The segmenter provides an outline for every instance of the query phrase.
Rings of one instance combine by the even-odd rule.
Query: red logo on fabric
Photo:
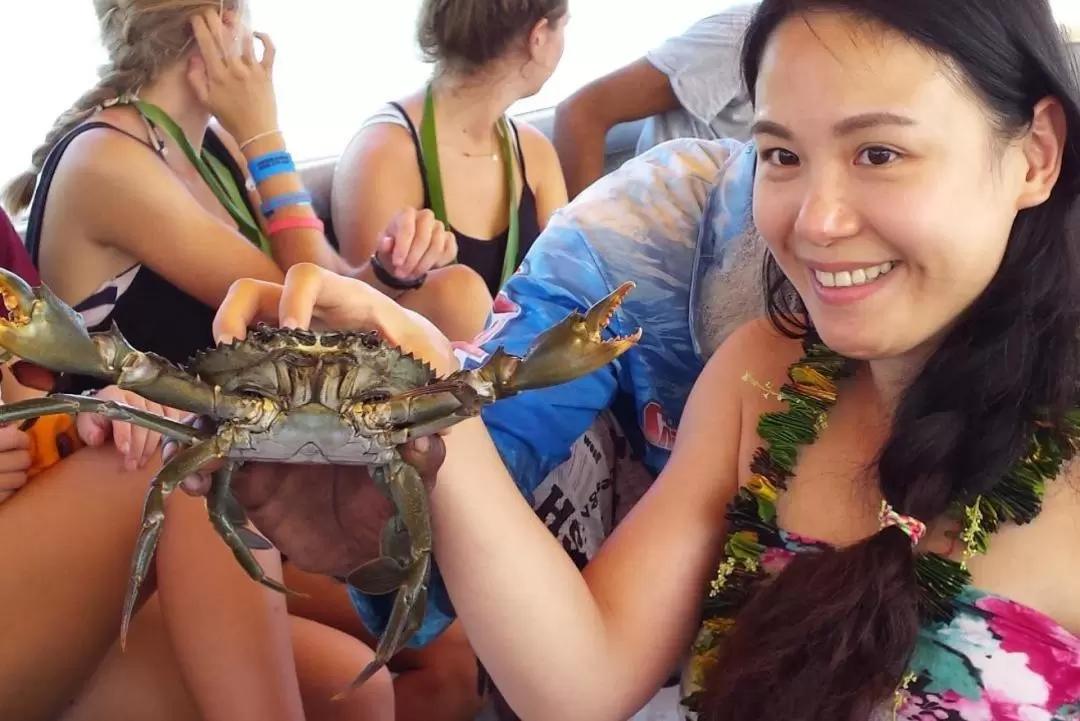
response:
[[[501,331],[509,321],[521,315],[521,306],[507,297],[504,293],[500,292],[495,297],[492,308],[492,314],[489,324],[473,341],[474,346],[480,346],[485,344]]]
[[[647,443],[668,450],[672,450],[675,442],[677,427],[669,423],[659,403],[651,401],[643,408],[643,432]]]

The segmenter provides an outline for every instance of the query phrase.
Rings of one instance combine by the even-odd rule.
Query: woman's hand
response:
[[[28,434],[18,428],[17,424],[0,427],[0,503],[14,495],[27,481],[27,472],[31,464],[31,459],[29,450],[30,442]]]
[[[379,556],[382,531],[395,510],[365,468],[349,466],[286,464],[248,462],[238,469],[232,480],[233,497],[244,507],[252,523],[299,568],[314,573],[343,575]],[[450,343],[429,321],[407,310],[363,282],[338,275],[314,264],[300,263],[288,270],[284,285],[247,279],[235,282],[220,307],[214,321],[214,336],[220,343],[243,338],[252,323],[259,320],[292,328],[328,328],[357,331],[378,330],[392,343],[428,361],[442,375],[458,368]],[[404,460],[418,469],[429,490],[434,484],[446,452],[441,437],[422,437],[401,449]],[[183,489],[191,495],[206,495],[210,485],[204,469],[202,474],[185,479]],[[170,443],[165,454],[170,455],[176,446]]]
[[[227,27],[215,9],[196,15],[192,20],[193,33],[200,52],[190,60],[188,79],[198,99],[203,103],[238,142],[242,143],[260,134],[278,130],[276,99],[272,82],[272,72],[276,50],[268,36],[261,33],[250,33],[238,23],[233,28]],[[262,61],[255,58],[254,41],[256,36],[265,47]]]
[[[287,327],[357,331],[377,330],[389,342],[430,363],[438,374],[446,374],[459,368],[450,342],[430,321],[398,304],[362,281],[342,276],[311,263],[299,263],[290,268],[283,284],[247,279],[236,281],[230,288],[215,317],[213,331],[217,342],[228,342],[246,337],[247,329],[258,320]]]
[[[161,433],[122,421],[114,421],[92,412],[77,414],[76,429],[82,441],[90,446],[99,446],[112,437],[116,446],[125,457],[125,467],[129,470],[143,467],[156,453],[161,443]],[[148,400],[130,391],[123,390],[113,384],[94,394],[96,398],[118,402],[177,421],[183,421],[192,414],[166,407]]]
[[[431,210],[426,209],[418,211],[413,208],[404,208],[393,217],[384,234],[380,239],[376,248],[376,255],[384,267],[399,280],[407,281],[421,277],[433,269],[445,266],[455,261],[458,250],[455,235],[446,229],[443,223],[437,220]]]

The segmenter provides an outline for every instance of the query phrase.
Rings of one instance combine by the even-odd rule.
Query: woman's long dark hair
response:
[[[823,10],[846,12],[909,37],[945,59],[984,104],[995,131],[1005,140],[1029,129],[1036,103],[1050,95],[1063,103],[1068,132],[1061,175],[1047,202],[1018,213],[999,272],[974,304],[959,318],[901,399],[877,467],[882,494],[898,512],[929,522],[942,516],[956,499],[970,499],[996,485],[1025,451],[1038,409],[1049,409],[1054,420],[1076,403],[1080,366],[1080,240],[1073,220],[1080,184],[1080,109],[1076,73],[1046,0],[763,0],[747,31],[743,54],[745,87],[755,89],[763,49],[778,25],[794,14]],[[708,684],[702,721],[865,721],[899,686],[911,659],[919,631],[913,551],[905,534],[892,526],[849,548],[817,554],[802,554],[749,602],[722,647],[722,658]],[[790,333],[809,332],[809,320],[779,268],[769,259],[765,270],[769,313],[777,326]]]

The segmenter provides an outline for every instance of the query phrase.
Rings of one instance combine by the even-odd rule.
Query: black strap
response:
[[[38,184],[33,198],[29,215],[25,241],[25,245],[33,263],[37,267],[39,258],[41,229],[43,224],[48,192],[63,152],[77,136],[92,129],[103,128],[121,133],[149,147],[157,154],[157,149],[146,140],[118,127],[102,121],[93,121],[75,127],[57,143],[48,155],[39,175]]]
[[[418,131],[405,109],[397,102],[392,101],[388,104],[395,108],[404,120],[412,137],[418,166],[422,181],[424,193],[424,207],[431,207],[431,197],[427,175],[423,156],[421,148],[421,141]]]

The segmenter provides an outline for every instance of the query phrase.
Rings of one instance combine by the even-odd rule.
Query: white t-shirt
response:
[[[758,3],[737,6],[699,20],[681,35],[670,38],[647,54],[645,59],[669,78],[672,88],[682,108],[647,119],[636,150],[640,153],[657,144],[675,138],[683,137],[748,139],[753,112],[741,76],[740,58],[743,36]]]
[[[672,88],[682,107],[647,119],[636,149],[638,154],[662,142],[679,137],[695,137],[707,139],[730,138],[747,141],[753,114],[749,96],[741,77],[741,53],[743,36],[757,6],[757,2],[737,6],[699,20],[681,35],[670,38],[646,54],[646,59],[668,77]],[[1062,29],[1070,39],[1069,48],[1078,74],[1080,76],[1080,30]]]

